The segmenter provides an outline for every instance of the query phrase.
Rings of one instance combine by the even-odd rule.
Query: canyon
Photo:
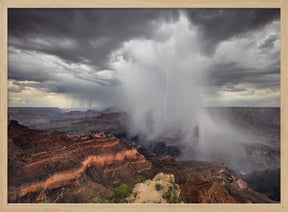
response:
[[[73,111],[64,113],[54,109],[60,116],[52,116],[50,108],[46,114],[43,108],[40,114],[37,109],[22,111],[18,108],[9,111],[8,144],[8,199],[10,203],[91,203],[96,198],[100,200],[109,199],[114,189],[122,184],[127,184],[129,192],[133,192],[134,185],[152,179],[160,173],[173,175],[180,192],[181,201],[185,203],[274,203],[280,200],[280,180],[277,181],[280,171],[280,114],[278,108],[262,109],[249,108],[243,109],[236,108],[210,109],[213,114],[213,109],[225,113],[229,112],[239,120],[239,124],[252,131],[260,138],[265,138],[265,142],[260,143],[250,143],[245,146],[253,168],[253,172],[241,173],[220,161],[207,161],[191,160],[188,156],[184,160],[182,155],[193,154],[193,149],[178,145],[167,139],[161,139],[149,142],[144,145],[138,137],[130,138],[123,123],[127,120],[126,114],[116,111]],[[270,187],[261,185],[257,179],[262,179],[265,175],[265,182],[276,182]],[[37,123],[39,113],[47,122]],[[29,127],[24,126],[25,122]],[[274,171],[265,171],[273,169]]]

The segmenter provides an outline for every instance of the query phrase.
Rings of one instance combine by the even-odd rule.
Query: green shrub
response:
[[[159,190],[163,189],[163,187],[160,183],[156,183],[155,187],[156,191],[160,191]]]
[[[43,200],[38,201],[38,203],[53,203],[53,202],[47,199]]]
[[[108,199],[104,199],[102,200],[97,198],[93,198],[92,201],[94,203],[114,203],[114,202]]]
[[[176,182],[171,181],[169,182],[173,185],[174,189],[177,189],[177,187],[175,183]]]
[[[125,199],[130,196],[130,193],[128,191],[128,185],[126,184],[121,184],[120,186],[113,189],[113,192],[111,196],[107,199],[99,199],[96,197],[92,199],[92,202],[95,203],[123,203],[127,201]]]
[[[128,191],[128,185],[126,184],[122,184],[118,187],[113,189],[113,193],[111,197],[110,196],[109,200],[114,202],[115,203],[121,203],[125,202],[125,199],[130,196],[130,193]]]
[[[142,183],[143,182],[143,178],[142,175],[137,175],[136,178],[136,183]]]
[[[168,203],[181,203],[181,197],[177,195],[177,191],[174,186],[172,187],[171,185],[168,189],[167,193],[166,193],[165,197]]]

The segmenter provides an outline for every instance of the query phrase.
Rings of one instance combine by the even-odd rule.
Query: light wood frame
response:
[[[1,32],[0,37],[0,112],[0,181],[0,211],[83,211],[130,211],[148,211],[152,212],[162,210],[169,212],[176,211],[186,212],[191,211],[256,211],[267,212],[276,211],[288,211],[288,165],[287,161],[288,149],[288,130],[287,121],[288,113],[287,109],[288,105],[287,97],[288,91],[288,21],[288,0],[250,0],[246,1],[240,0],[0,0],[0,28]],[[7,90],[7,12],[8,8],[58,8],[56,7],[67,8],[130,8],[226,8],[281,8],[281,202],[278,204],[8,204],[7,199],[7,103],[8,101]]]

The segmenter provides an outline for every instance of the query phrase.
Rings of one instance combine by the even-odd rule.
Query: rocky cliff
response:
[[[118,138],[111,134],[92,130],[90,133],[64,134],[56,131],[46,132],[38,130],[32,130],[11,120],[9,125],[8,158],[8,198],[10,203],[25,202],[25,203],[42,202],[88,203],[95,199],[105,200],[110,197],[116,187],[122,184],[127,184],[129,192],[135,192],[132,188],[137,184],[153,178],[157,181],[157,174],[160,172],[174,176],[175,181],[170,179],[169,183],[176,183],[175,187],[183,202],[191,203],[218,202],[269,203],[273,201],[261,194],[254,191],[222,163],[199,161],[180,161],[176,158],[164,156],[157,156],[141,146],[135,146]],[[157,188],[167,194],[166,188],[169,184],[161,183]],[[143,196],[139,194],[139,199],[143,200]],[[163,196],[159,201],[164,202]],[[155,183],[150,183],[153,187]]]
[[[84,192],[85,189],[91,190],[88,184],[94,184],[102,187],[108,186],[108,189],[103,189],[107,194],[110,186],[117,185],[123,178],[127,180],[134,181],[133,175],[142,170],[150,167],[150,163],[145,160],[144,156],[138,153],[136,149],[127,148],[127,146],[112,135],[108,134],[93,132],[89,134],[66,135],[60,134],[53,135],[41,131],[31,130],[21,125],[13,120],[9,126],[9,163],[8,167],[9,171],[8,177],[9,191],[9,202],[32,202],[39,201],[46,198],[49,192],[55,193],[53,190],[68,188],[70,194]],[[67,200],[59,199],[58,201],[89,202],[91,197],[82,199],[71,199],[67,197]],[[100,191],[96,189],[92,193],[96,196]],[[52,195],[50,199],[58,199]],[[84,183],[83,187],[80,185]]]

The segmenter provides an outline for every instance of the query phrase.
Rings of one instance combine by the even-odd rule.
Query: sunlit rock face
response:
[[[174,175],[170,174],[167,174],[159,173],[151,180],[146,180],[145,182],[136,184],[132,191],[131,195],[127,200],[128,202],[139,203],[162,203],[173,202],[180,203],[181,201],[179,185],[175,184]]]

